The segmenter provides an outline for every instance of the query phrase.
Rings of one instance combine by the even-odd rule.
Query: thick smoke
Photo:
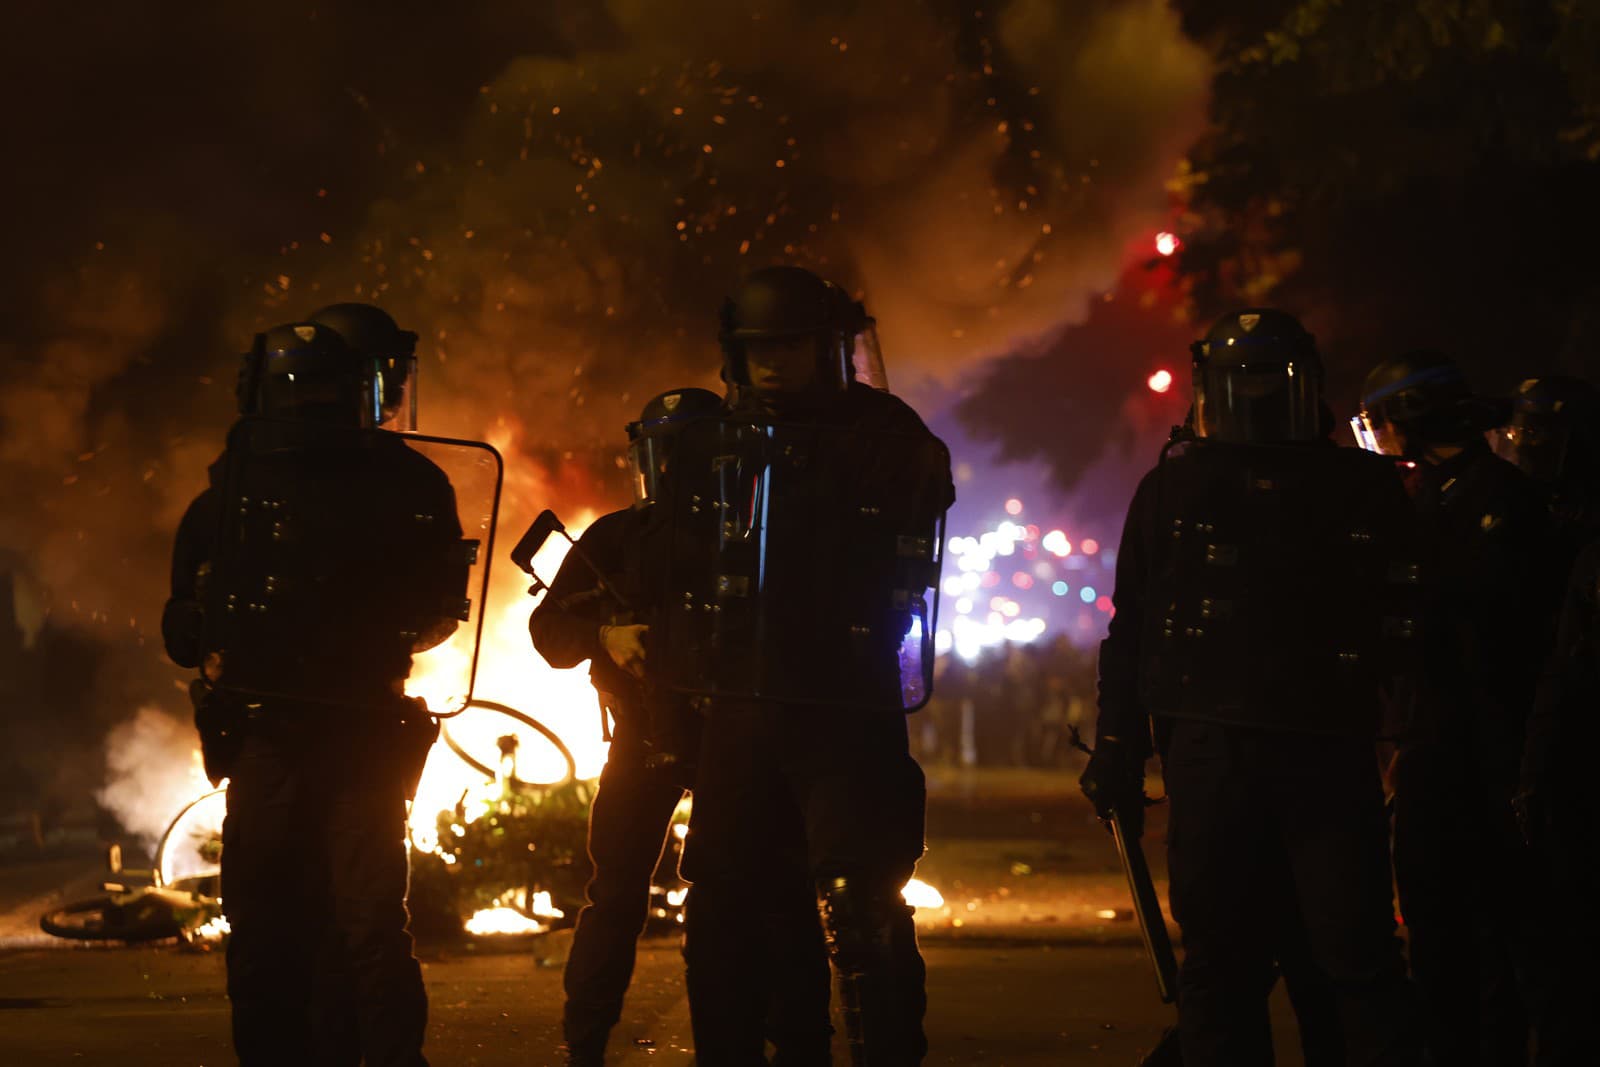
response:
[[[115,726],[106,740],[109,783],[95,795],[98,801],[117,817],[122,827],[153,848],[182,807],[210,787],[199,762],[191,726],[154,707],[141,707],[133,717]]]
[[[1202,121],[1207,65],[1161,0],[1015,1],[983,7],[903,0],[866,4],[787,0],[616,1],[559,17],[493,1],[407,14],[276,5],[272,12],[174,10],[21,25],[33,48],[8,68],[21,84],[51,85],[65,56],[81,75],[62,93],[24,93],[10,143],[33,145],[0,192],[32,209],[6,262],[0,307],[11,326],[0,343],[0,475],[14,501],[0,518],[0,556],[29,572],[55,625],[86,627],[130,655],[104,676],[99,721],[172,691],[155,636],[171,533],[230,419],[236,356],[255,331],[337,299],[375,299],[423,336],[423,428],[492,440],[508,449],[512,527],[545,503],[595,507],[618,499],[621,428],[651,394],[678,384],[716,385],[715,307],[741,272],[772,261],[805,262],[863,294],[876,313],[898,386],[948,375],[1082,317],[1087,295],[1116,277],[1127,243],[1161,217],[1163,179]]]

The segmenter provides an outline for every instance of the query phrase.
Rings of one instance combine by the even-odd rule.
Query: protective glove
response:
[[[644,639],[649,627],[641,624],[628,625],[609,625],[600,627],[599,637],[602,648],[614,664],[636,677],[643,678],[646,655]]]
[[[1100,737],[1092,753],[1088,764],[1079,781],[1080,787],[1100,818],[1109,819],[1115,811],[1121,813],[1127,833],[1134,838],[1143,834],[1145,799],[1144,788],[1144,757],[1133,752],[1126,743],[1114,737]]]

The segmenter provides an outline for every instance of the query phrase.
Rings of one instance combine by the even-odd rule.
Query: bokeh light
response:
[[[1147,381],[1148,388],[1156,393],[1161,394],[1167,393],[1172,387],[1174,380],[1172,373],[1165,369],[1160,369],[1150,375]]]

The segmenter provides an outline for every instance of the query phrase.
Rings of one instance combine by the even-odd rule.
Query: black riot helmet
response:
[[[632,477],[635,508],[658,500],[663,476],[666,472],[672,440],[690,420],[717,416],[723,409],[723,399],[712,391],[696,388],[685,388],[660,394],[646,404],[638,420],[628,425],[630,470]]]
[[[238,387],[240,414],[349,426],[374,427],[381,421],[381,375],[376,362],[356,351],[331,328],[313,323],[294,323],[277,326],[256,336],[250,352],[244,356]]]
[[[724,354],[724,378],[742,391],[759,390],[750,380],[747,357],[750,345],[814,338],[816,369],[809,388],[822,393],[843,391],[853,380],[885,390],[887,383],[873,319],[860,301],[853,300],[845,291],[808,270],[793,266],[764,267],[749,275],[721,308],[719,338]]]
[[[1260,444],[1318,440],[1326,434],[1322,397],[1323,368],[1312,337],[1292,314],[1269,308],[1251,308],[1222,316],[1203,339],[1191,345],[1196,431],[1202,437],[1238,443]]]
[[[381,308],[368,303],[346,302],[329,305],[313,313],[308,321],[331,328],[348,344],[362,355],[376,361],[381,375],[383,424],[398,430],[415,430],[417,423],[418,370],[415,353],[418,334],[400,328],[393,318]]]
[[[1498,452],[1533,478],[1548,485],[1575,488],[1600,482],[1600,390],[1583,379],[1565,376],[1548,376],[1524,380],[1513,395],[1510,423],[1501,430]]]
[[[1351,420],[1358,443],[1370,451],[1381,451],[1417,460],[1432,446],[1460,446],[1507,420],[1506,406],[1474,395],[1458,365],[1449,356],[1433,351],[1417,350],[1379,364],[1368,374],[1361,391],[1361,412]],[[1386,433],[1386,426],[1399,431],[1399,440]]]

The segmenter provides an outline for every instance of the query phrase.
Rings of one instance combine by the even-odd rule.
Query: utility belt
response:
[[[342,744],[352,735],[359,735],[371,759],[390,765],[405,786],[408,799],[414,798],[428,754],[440,734],[440,726],[421,698],[390,697],[391,710],[302,702],[256,703],[239,693],[215,687],[199,677],[189,687],[206,776],[214,786],[232,775],[246,740],[254,735],[290,744],[302,744],[335,735]]]
[[[645,767],[680,773],[686,778],[691,778],[699,747],[700,720],[690,701],[672,691],[638,690],[628,698],[621,698],[615,693],[598,690],[602,739],[613,744],[613,752],[626,748],[641,751]]]

